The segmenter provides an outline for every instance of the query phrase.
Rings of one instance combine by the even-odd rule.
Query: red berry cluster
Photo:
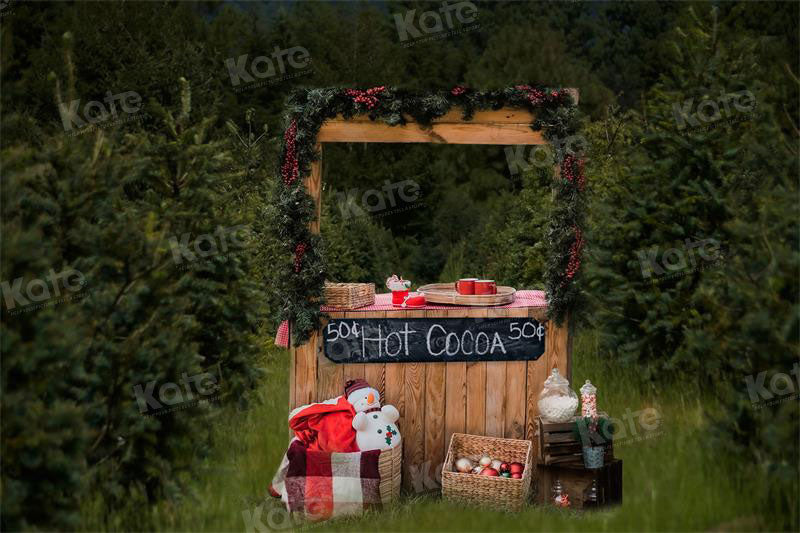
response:
[[[294,269],[295,273],[299,273],[301,269],[302,264],[302,260],[309,246],[305,243],[298,243],[295,248]]]
[[[576,226],[574,227],[575,235],[575,240],[570,249],[570,256],[566,272],[566,279],[570,280],[575,276],[581,265],[581,255],[584,244],[584,241],[581,229]]]
[[[562,103],[563,97],[567,92],[563,90],[553,90],[548,93],[539,89],[526,85],[519,85],[514,88],[525,92],[528,100],[533,106],[537,106],[543,103]]]
[[[578,188],[579,191],[583,191],[585,186],[584,161],[572,155],[568,155],[562,160],[561,168],[562,176]]]
[[[456,86],[451,90],[451,94],[454,96],[458,96],[463,95],[467,91],[466,87],[460,86]]]
[[[299,174],[299,165],[295,145],[297,129],[296,121],[294,119],[288,129],[285,131],[284,138],[286,149],[284,160],[281,169],[282,178],[285,185],[290,186],[297,178]]]
[[[356,104],[364,104],[369,109],[373,109],[379,102],[377,95],[382,93],[386,90],[386,86],[379,86],[367,90],[349,89],[346,90],[347,96],[351,97]]]

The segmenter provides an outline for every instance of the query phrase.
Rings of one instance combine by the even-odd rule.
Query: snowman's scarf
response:
[[[282,463],[273,480],[273,488],[279,493],[289,512],[297,516],[316,521],[349,514],[358,514],[367,509],[381,507],[379,461],[381,450],[350,453],[322,452],[307,449],[301,441],[294,439],[291,443]]]

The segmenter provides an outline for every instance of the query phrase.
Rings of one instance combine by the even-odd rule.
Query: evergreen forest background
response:
[[[649,469],[630,481],[660,502],[688,489],[692,495],[715,493],[718,479],[699,474],[702,464],[720,463],[739,481],[734,494],[752,506],[742,519],[730,500],[715,502],[724,515],[651,523],[653,510],[622,508],[637,519],[629,523],[577,522],[584,529],[729,529],[798,529],[799,470],[798,159],[800,76],[797,2],[474,2],[478,19],[405,39],[396,19],[441,9],[442,2],[34,2],[7,0],[0,7],[0,244],[2,387],[2,529],[228,529],[221,522],[185,520],[186,507],[224,513],[241,529],[241,512],[263,497],[283,441],[287,352],[272,346],[280,309],[279,278],[293,264],[280,239],[275,203],[286,97],[293,88],[394,86],[424,92],[464,86],[490,90],[526,83],[579,88],[589,203],[587,245],[579,281],[586,302],[575,319],[580,335],[577,369],[608,377],[605,390],[625,408],[636,398],[661,398],[677,424],[692,425],[694,438],[662,446],[647,457],[652,469],[668,456],[691,489],[665,483]],[[420,284],[478,275],[520,288],[541,288],[550,193],[545,152],[525,150],[523,166],[510,146],[348,145],[326,147],[322,226],[329,280],[382,282],[394,272]],[[221,383],[218,401],[191,403],[152,417],[135,392],[153,383],[175,382],[206,373]],[[220,511],[208,486],[224,487],[230,471],[199,472],[238,446],[267,462],[241,490],[251,499]],[[241,77],[235,65],[264,70],[252,60],[295,47],[308,51],[309,62],[299,69],[286,62],[274,75]],[[396,516],[420,529],[434,529],[439,502],[424,502]],[[700,241],[719,243],[713,262],[696,253]],[[732,93],[753,95],[747,112],[729,104]],[[393,184],[414,185],[413,199],[387,193]],[[258,450],[260,432],[275,434],[271,451]],[[126,112],[122,100],[132,92],[137,112]],[[103,112],[92,100],[118,115],[92,123]],[[367,530],[371,524],[345,523],[340,528]],[[231,471],[253,467],[233,460]]]

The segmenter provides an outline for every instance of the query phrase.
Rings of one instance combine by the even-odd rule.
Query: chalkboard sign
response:
[[[337,363],[361,363],[491,361],[536,360],[544,353],[545,341],[545,328],[543,324],[530,318],[458,318],[332,319],[323,329],[324,356]]]

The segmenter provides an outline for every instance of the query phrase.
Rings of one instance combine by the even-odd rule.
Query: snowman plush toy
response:
[[[345,388],[345,395],[348,401],[353,407],[356,413],[351,424],[356,432],[356,443],[361,451],[376,450],[389,450],[399,445],[401,441],[401,436],[395,423],[399,417],[399,412],[394,406],[390,405],[381,406],[379,392],[362,379],[347,381]]]

